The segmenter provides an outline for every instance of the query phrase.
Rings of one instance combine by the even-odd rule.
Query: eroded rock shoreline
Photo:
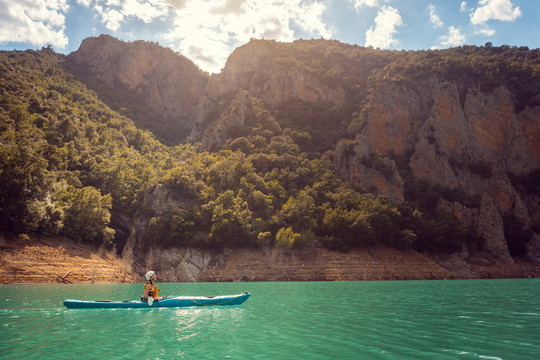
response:
[[[114,253],[69,243],[47,240],[0,243],[0,275],[4,284],[107,283],[128,283],[143,282],[142,275],[150,265],[159,273],[161,282],[219,282],[278,281],[345,281],[475,279],[540,277],[540,268],[523,259],[514,259],[513,263],[502,264],[485,258],[471,258],[465,261],[455,255],[432,258],[414,251],[401,251],[393,249],[373,249],[357,250],[346,253],[318,249],[298,252],[287,252],[277,249],[244,249],[210,252],[193,249],[175,249],[164,252],[153,251],[150,263],[132,265],[128,260],[118,258]]]

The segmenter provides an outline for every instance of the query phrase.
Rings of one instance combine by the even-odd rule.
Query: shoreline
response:
[[[457,255],[429,256],[413,251],[401,251],[389,248],[355,250],[345,253],[319,249],[291,252],[278,249],[239,249],[216,255],[213,264],[187,272],[194,266],[182,266],[178,263],[162,263],[155,269],[160,275],[160,282],[263,282],[286,281],[356,281],[480,279],[533,278],[540,278],[540,267],[522,259],[514,259],[514,263],[502,263],[479,258],[461,259]],[[110,251],[49,239],[39,239],[31,241],[0,242],[0,283],[5,285],[28,284],[94,284],[117,283],[143,283],[142,275],[133,271],[131,262],[120,258]]]
[[[112,252],[101,249],[97,249],[68,242],[41,238],[30,240],[20,240],[7,242],[0,236],[0,284],[58,284],[103,283],[125,283],[136,282],[137,277],[133,272],[129,263],[119,258]]]

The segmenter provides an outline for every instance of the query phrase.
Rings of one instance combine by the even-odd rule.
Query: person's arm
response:
[[[159,296],[157,299],[160,300],[158,299],[163,299],[167,296]]]

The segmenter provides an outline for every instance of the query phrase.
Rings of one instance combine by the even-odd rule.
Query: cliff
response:
[[[379,179],[372,179],[369,173],[378,172],[372,167],[361,164],[370,151],[377,151],[385,157],[384,161],[393,162],[388,157],[397,155],[405,158],[412,176],[449,189],[462,188],[468,195],[481,197],[481,206],[475,210],[470,208],[465,212],[451,204],[446,208],[471,226],[486,240],[483,249],[505,262],[512,262],[505,240],[503,217],[514,217],[527,229],[539,223],[540,208],[537,194],[518,190],[511,179],[532,174],[540,165],[539,161],[540,151],[536,140],[540,130],[540,106],[528,107],[519,112],[515,112],[516,104],[509,90],[502,85],[489,92],[473,87],[465,89],[465,103],[460,102],[459,83],[434,78],[422,84],[409,84],[382,80],[375,83],[371,93],[364,127],[357,137],[350,153],[338,147],[336,167],[341,176],[358,185],[367,187],[374,186],[377,192],[385,194],[395,201],[403,201],[405,188],[398,172],[390,166],[386,176],[379,170]],[[539,237],[536,233],[530,245],[529,255],[536,263],[540,259],[537,250]]]
[[[522,82],[529,76],[528,70],[508,69],[508,75],[503,75],[504,58],[494,65],[498,75],[483,72],[473,66],[480,53],[488,58],[513,49],[467,48],[450,55],[444,52],[428,52],[423,55],[430,63],[422,71],[422,64],[393,65],[407,60],[408,55],[389,54],[385,57],[371,54],[367,48],[354,49],[346,45],[314,41],[289,44],[261,41],[254,41],[235,50],[222,73],[210,79],[199,104],[197,119],[191,134],[193,138],[201,140],[203,149],[216,150],[231,137],[231,128],[245,126],[252,99],[260,99],[268,109],[279,109],[279,105],[297,100],[318,103],[326,101],[350,117],[349,134],[353,140],[338,143],[334,160],[336,174],[363,190],[389,197],[395,204],[407,200],[407,182],[421,179],[441,188],[464,192],[470,198],[482,199],[472,206],[469,201],[439,202],[439,211],[449,212],[484,239],[482,251],[503,262],[513,262],[505,236],[504,220],[517,222],[523,231],[532,233],[526,252],[532,262],[540,263],[540,204],[538,192],[522,187],[520,181],[531,182],[540,167],[540,102],[537,94]],[[455,56],[464,74],[445,68],[448,56]],[[536,58],[539,50],[520,49],[523,63]],[[225,100],[226,105],[219,108],[216,104]],[[422,75],[412,73],[416,66]],[[395,164],[399,158],[401,169]]]
[[[384,246],[405,250],[408,258],[427,262],[435,278],[492,276],[493,270],[483,272],[478,267],[516,268],[525,260],[540,265],[540,147],[537,140],[540,134],[540,51],[523,48],[464,47],[437,51],[385,51],[323,40],[304,40],[288,43],[254,40],[234,51],[222,72],[209,77],[182,56],[151,42],[138,41],[127,43],[105,35],[84,40],[79,49],[65,58],[48,50],[1,54],[0,70],[7,81],[0,83],[2,129],[3,183],[18,186],[0,189],[9,206],[2,207],[2,230],[18,234],[47,233],[68,236],[81,227],[102,235],[84,240],[89,243],[114,243],[136,270],[162,266],[167,280],[242,279],[238,266],[255,266],[246,279],[287,279],[347,279],[333,270],[393,253],[394,248],[368,253]],[[86,187],[102,200],[102,222],[89,227],[83,212],[75,212],[76,204],[92,210],[96,203],[80,197]],[[351,262],[336,264],[329,249],[349,250],[356,255],[342,255]],[[255,260],[245,263],[236,255],[251,247],[259,248],[245,256]],[[138,126],[148,129],[170,145],[185,142],[182,146],[165,146]],[[355,279],[368,278],[365,268],[352,271]],[[303,256],[312,256],[313,263],[302,273]],[[34,181],[19,181],[29,167]],[[454,275],[433,272],[437,265]],[[283,249],[305,248],[301,254]],[[278,240],[285,229],[290,237]]]
[[[317,62],[315,68],[306,65],[304,57],[313,55],[304,53],[300,44],[284,44],[273,41],[253,40],[247,44],[236,49],[229,58],[222,72],[214,75],[210,78],[198,106],[196,120],[190,136],[196,140],[200,140],[204,149],[213,150],[224,144],[226,140],[230,138],[231,120],[230,114],[232,109],[249,105],[249,98],[259,98],[266,106],[273,108],[280,104],[293,100],[305,100],[311,102],[328,102],[338,105],[343,104],[346,93],[340,83],[329,83],[325,80],[326,72],[320,70],[325,66]],[[243,110],[235,119],[235,126],[244,126],[246,117]],[[341,68],[338,64],[328,64],[329,71]],[[297,53],[301,58],[295,58],[292,53]],[[311,57],[308,64],[311,65]],[[219,105],[225,103],[225,107]]]
[[[471,263],[465,263],[461,259],[451,256],[433,259],[414,251],[401,251],[385,248],[353,251],[346,253],[324,250],[291,252],[273,248],[225,250],[220,252],[195,249],[179,249],[164,251],[152,251],[147,258],[148,263],[141,264],[143,271],[133,271],[129,262],[118,258],[115,254],[91,247],[73,244],[47,238],[41,238],[7,243],[0,237],[0,274],[3,284],[98,283],[130,283],[143,282],[144,269],[151,268],[158,272],[160,281],[177,282],[229,282],[252,281],[336,281],[472,279],[540,277],[540,269],[520,258],[515,263],[502,265],[488,264],[479,259]]]
[[[160,134],[168,140],[178,142],[190,132],[195,122],[197,107],[207,81],[207,76],[198,67],[185,57],[155,43],[142,41],[124,42],[108,35],[84,39],[78,50],[69,55],[68,60],[73,62],[83,69],[83,74],[93,76],[106,85],[118,91],[132,90],[136,95],[135,101],[139,101],[145,104],[152,116],[153,123],[149,124],[151,129],[157,129],[164,127],[178,135],[173,137],[166,133]],[[123,104],[128,108],[137,104]]]

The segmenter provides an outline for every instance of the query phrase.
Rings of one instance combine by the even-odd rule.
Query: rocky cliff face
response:
[[[519,179],[535,179],[530,175],[540,170],[540,106],[517,106],[518,96],[507,86],[499,84],[488,90],[466,82],[434,74],[411,80],[406,75],[393,78],[385,77],[383,69],[399,54],[374,56],[370,49],[356,49],[319,40],[284,44],[271,41],[255,40],[235,50],[221,73],[206,78],[188,61],[169,50],[143,42],[124,43],[107,36],[85,40],[78,51],[70,56],[104,82],[112,86],[119,84],[134,89],[146,98],[147,104],[164,116],[177,120],[178,125],[188,130],[194,140],[201,142],[203,150],[216,150],[233,136],[231,130],[245,125],[254,101],[272,111],[281,104],[293,100],[331,103],[348,117],[360,114],[361,122],[350,129],[352,139],[338,144],[334,156],[336,173],[342,178],[367,191],[388,196],[395,203],[402,203],[406,197],[404,176],[393,159],[400,158],[411,176],[450,189],[460,188],[468,195],[482,199],[476,207],[456,202],[441,201],[439,209],[452,213],[464,224],[485,238],[483,252],[497,261],[512,263],[505,237],[504,219],[511,217],[533,233],[528,252],[532,261],[540,262],[540,199],[537,191],[529,191],[520,184]],[[170,207],[166,192],[155,188],[152,196]],[[199,259],[198,263],[208,267],[211,260]],[[140,235],[145,230],[142,222],[135,232]],[[200,256],[191,253],[177,256],[185,258]],[[168,254],[154,254],[157,260]],[[189,261],[180,267],[190,268]],[[333,46],[339,49],[335,55],[332,51]],[[310,46],[314,51],[303,51]]]
[[[359,136],[355,142],[343,142],[339,144],[336,149],[337,154],[335,161],[336,174],[340,177],[346,179],[358,188],[363,188],[366,192],[371,192],[377,195],[383,195],[388,196],[393,203],[400,203],[404,201],[404,181],[399,173],[394,161],[386,157],[384,157],[369,144],[369,140],[365,137]]]
[[[468,221],[485,239],[484,250],[499,260],[512,262],[505,240],[503,217],[513,216],[526,228],[539,223],[539,203],[536,195],[518,191],[510,179],[514,176],[528,175],[540,167],[538,142],[540,127],[540,107],[528,107],[516,114],[512,93],[502,85],[490,92],[482,91],[476,87],[466,89],[464,103],[460,100],[459,84],[434,78],[413,86],[404,82],[380,81],[375,83],[370,97],[365,126],[357,137],[350,153],[343,151],[343,146],[339,147],[335,168],[342,177],[367,188],[375,187],[376,192],[386,194],[394,201],[402,201],[403,185],[398,179],[391,167],[387,168],[388,174],[383,181],[382,171],[377,181],[373,174],[367,174],[361,160],[366,158],[366,147],[377,150],[384,156],[395,154],[405,157],[414,176],[448,188],[461,188],[471,195],[482,196],[481,206]],[[528,254],[538,262],[540,253],[533,251]]]
[[[68,56],[78,64],[84,67],[99,80],[112,87],[126,87],[137,92],[152,112],[168,121],[172,121],[181,132],[190,133],[196,117],[196,112],[199,100],[206,86],[207,77],[189,60],[171,50],[152,43],[137,41],[130,43],[124,42],[107,35],[102,35],[96,38],[87,38],[81,44],[78,50]]]
[[[221,74],[213,75],[209,80],[197,110],[197,117],[190,136],[194,139],[202,141],[203,149],[212,149],[216,146],[222,145],[227,138],[227,125],[231,120],[231,108],[220,109],[219,103],[225,101],[232,101],[241,107],[245,107],[248,103],[250,97],[261,99],[265,105],[271,108],[289,100],[328,101],[340,106],[344,102],[345,91],[339,84],[329,85],[323,80],[323,74],[312,71],[292,58],[283,59],[279,49],[282,45],[273,42],[253,40],[249,43],[236,49],[228,60],[226,65]],[[245,117],[243,112],[237,114],[234,120],[236,124],[243,124]]]

